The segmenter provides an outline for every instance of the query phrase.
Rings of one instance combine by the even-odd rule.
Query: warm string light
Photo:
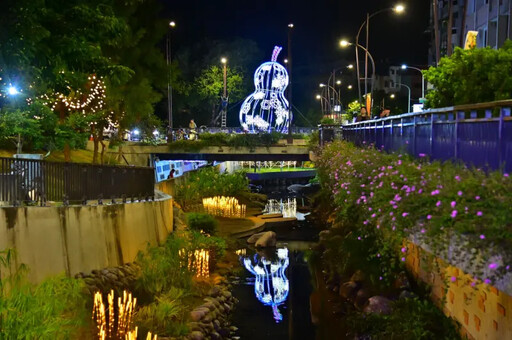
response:
[[[192,252],[188,253],[184,248],[179,251],[180,258],[181,257],[189,270],[194,273],[197,278],[208,278],[210,273],[209,263],[210,261],[210,251],[206,249],[197,249]]]
[[[203,207],[206,212],[212,215],[216,216],[236,218],[244,218],[246,215],[246,205],[240,204],[237,199],[233,197],[215,196],[216,197],[203,198]]]
[[[125,290],[122,297],[118,297],[117,304],[117,315],[116,315],[115,306],[114,292],[112,289],[108,295],[108,321],[107,323],[106,307],[103,302],[102,292],[97,291],[94,296],[94,303],[93,307],[92,318],[95,322],[98,330],[98,339],[104,340],[109,339],[137,339],[138,327],[133,328],[133,317],[137,304],[137,299],[131,296],[133,295]],[[153,340],[158,339],[156,334],[153,338],[151,333],[148,334],[146,339]],[[116,325],[116,317],[117,316],[117,328]]]

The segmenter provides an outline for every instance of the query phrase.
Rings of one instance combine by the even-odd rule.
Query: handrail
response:
[[[355,126],[368,123],[375,122],[380,122],[388,120],[392,120],[400,118],[405,118],[432,114],[441,113],[460,111],[475,110],[479,110],[489,108],[493,108],[503,106],[512,106],[512,99],[503,100],[483,103],[470,104],[466,104],[447,107],[431,109],[428,109],[420,112],[404,113],[403,114],[374,119],[358,122],[348,123],[341,126]]]

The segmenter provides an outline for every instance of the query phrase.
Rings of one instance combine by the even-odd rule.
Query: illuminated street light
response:
[[[322,83],[320,83],[319,86],[321,88],[325,87],[326,85]]]
[[[406,64],[402,64],[401,67],[402,70],[411,69],[415,70],[420,72],[422,77],[422,95],[420,101],[421,102],[425,100],[425,84],[424,77],[423,73],[421,69],[415,67],[409,66]]]
[[[337,85],[341,85],[341,80],[337,80],[336,83]]]
[[[15,87],[11,85],[12,86],[9,86],[8,90],[8,94],[11,95],[17,95],[19,92],[16,87]]]
[[[346,67],[349,69],[353,69],[354,65],[353,67],[353,64],[350,64]]]
[[[321,95],[317,94],[315,98],[318,100],[322,99],[321,98]]]
[[[340,42],[340,46],[344,48],[349,46],[351,44],[346,40],[341,40]]]
[[[289,28],[293,28],[294,26],[294,24],[293,23],[289,23],[288,26]]]
[[[405,6],[402,4],[397,4],[393,9],[394,12],[400,14],[404,12],[405,10]]]
[[[395,97],[395,94],[391,94],[390,97],[392,99],[396,98]]]
[[[288,59],[285,58],[284,61],[285,65],[286,64],[288,63]]]
[[[348,85],[347,88],[347,89],[351,90],[352,89],[352,85]]]
[[[175,27],[176,25],[177,24],[173,21],[170,21],[169,26],[171,27]]]

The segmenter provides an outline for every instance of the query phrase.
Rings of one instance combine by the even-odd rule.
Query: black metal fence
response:
[[[19,205],[23,203],[37,204],[42,206],[49,202],[62,202],[66,205],[72,203],[86,204],[88,200],[98,200],[99,205],[106,199],[138,200],[154,198],[154,169],[147,167],[133,167],[51,162],[38,160],[11,158],[0,158],[0,203],[12,205]]]

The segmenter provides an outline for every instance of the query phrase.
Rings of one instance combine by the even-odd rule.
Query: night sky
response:
[[[354,62],[353,48],[340,49],[338,43],[341,38],[353,41],[359,27],[365,19],[367,12],[372,13],[384,8],[393,7],[397,2],[388,0],[340,0],[336,1],[328,0],[273,0],[248,1],[218,0],[194,0],[178,1],[160,0],[164,7],[162,17],[175,20],[177,25],[173,32],[173,49],[178,52],[181,46],[187,46],[204,39],[218,40],[227,40],[238,37],[254,40],[269,57],[262,61],[269,61],[274,45],[284,46],[280,60],[287,55],[287,26],[291,21],[294,25],[292,39],[294,103],[305,111],[309,105],[294,99],[310,97],[312,106],[314,101],[313,93],[317,91],[319,82],[326,82],[332,70]],[[382,74],[387,72],[386,65],[398,65],[403,63],[426,67],[429,36],[427,32],[429,17],[429,0],[409,0],[401,2],[406,6],[405,14],[398,15],[390,11],[375,16],[370,23],[370,51],[378,64],[377,71]],[[359,41],[363,44],[364,34]]]

